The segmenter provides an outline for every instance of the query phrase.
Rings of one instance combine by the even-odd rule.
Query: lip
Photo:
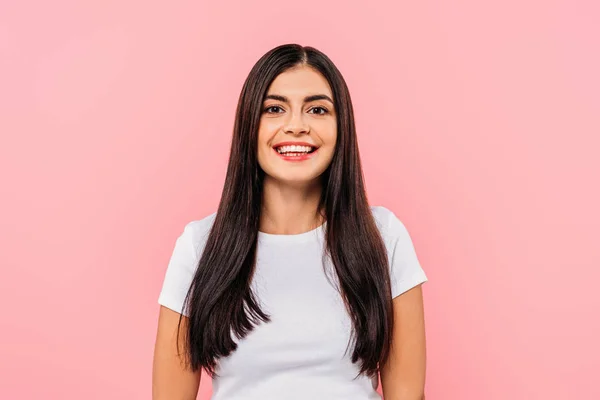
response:
[[[273,146],[274,149],[276,149],[282,146],[292,145],[305,146],[309,146],[318,149],[318,146],[315,145],[310,143],[304,142],[299,142],[287,141],[289,142],[284,142],[278,143]]]
[[[273,146],[273,150],[277,156],[283,160],[288,161],[295,162],[308,160],[315,156],[318,153],[319,147],[309,143],[303,142],[282,142]],[[282,146],[286,146],[289,145],[310,146],[316,149],[312,152],[299,156],[287,156],[279,153],[276,149]]]

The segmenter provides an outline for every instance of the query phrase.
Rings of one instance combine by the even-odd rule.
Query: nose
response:
[[[286,134],[293,134],[297,135],[300,134],[305,134],[309,133],[310,128],[303,117],[302,112],[295,112],[290,114],[290,116],[284,125],[283,129]]]

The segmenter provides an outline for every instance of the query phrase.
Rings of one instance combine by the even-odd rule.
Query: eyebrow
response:
[[[328,96],[324,94],[316,94],[318,95],[314,95],[308,96],[304,98],[304,102],[306,103],[318,100],[326,100],[330,102],[332,104],[334,104],[333,100]],[[267,99],[271,99],[287,103],[289,104],[289,100],[287,97],[280,95],[272,94],[268,94],[270,95],[266,95],[265,100]]]

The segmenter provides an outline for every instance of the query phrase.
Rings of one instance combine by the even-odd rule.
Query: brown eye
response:
[[[328,110],[323,107],[315,107],[310,110],[311,112],[315,110],[319,110],[319,112],[313,112],[313,114],[323,115],[329,112],[328,111]]]
[[[278,113],[280,112],[276,110],[282,110],[281,107],[277,106],[270,106],[266,108],[265,107],[264,112],[269,113]],[[273,111],[274,110],[276,111]]]

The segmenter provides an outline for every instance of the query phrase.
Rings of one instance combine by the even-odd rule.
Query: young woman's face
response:
[[[291,184],[307,184],[317,180],[329,165],[333,157],[337,138],[337,125],[332,93],[327,80],[318,72],[307,66],[301,66],[286,71],[277,76],[270,86],[263,104],[258,135],[258,163],[269,178]]]

